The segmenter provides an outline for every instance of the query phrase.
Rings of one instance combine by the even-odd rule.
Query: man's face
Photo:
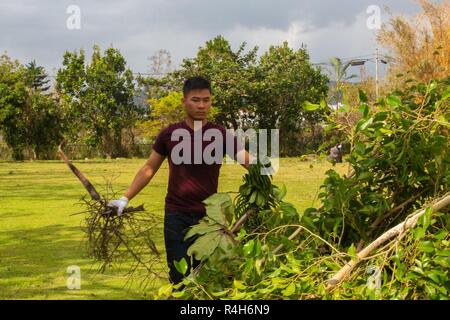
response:
[[[199,89],[197,90],[191,90],[183,97],[182,101],[186,111],[187,115],[194,120],[202,121],[207,118],[207,113],[211,106],[211,92],[207,89]]]

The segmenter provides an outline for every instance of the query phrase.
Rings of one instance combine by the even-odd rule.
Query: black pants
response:
[[[174,261],[179,261],[184,258],[188,264],[188,271],[186,275],[190,273],[191,266],[194,268],[199,265],[200,261],[193,259],[187,255],[187,250],[194,240],[190,239],[187,241],[183,239],[190,226],[197,224],[204,215],[192,214],[171,211],[166,209],[165,211],[164,226],[164,235],[166,250],[167,262],[169,269],[169,278],[172,283],[176,284],[182,281],[184,275],[183,275],[177,271],[174,265]]]

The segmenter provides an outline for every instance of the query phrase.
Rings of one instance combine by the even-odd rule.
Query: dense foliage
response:
[[[48,87],[48,79],[44,69],[33,61],[26,66],[21,65],[18,61],[14,61],[4,54],[0,58],[0,133],[5,141],[12,150],[12,157],[16,160],[22,160],[27,151],[32,159],[44,158],[56,148],[56,141],[61,140],[62,129],[60,121],[61,117],[56,100],[47,93]]]
[[[246,49],[246,43],[242,43],[237,50],[233,50],[228,40],[221,36],[217,36],[200,47],[195,57],[184,59],[179,69],[167,75],[163,78],[153,78],[141,79],[149,95],[160,98],[163,91],[167,96],[172,91],[180,91],[183,83],[186,78],[199,75],[204,76],[211,80],[213,92],[213,104],[216,113],[214,117],[215,121],[229,128],[278,129],[280,130],[280,154],[285,155],[296,155],[306,150],[306,145],[312,145],[314,133],[320,129],[316,127],[324,117],[322,109],[310,112],[304,108],[304,101],[318,102],[327,96],[328,88],[328,79],[319,67],[312,65],[307,48],[303,47],[296,50],[290,47],[287,42],[277,46],[272,46],[258,58],[258,47]]]
[[[239,232],[231,213],[236,211],[230,199],[220,202],[209,199],[207,213],[209,218],[211,205],[215,207],[215,215],[221,213],[229,218],[220,229],[230,239],[227,245],[218,244],[205,250],[198,242],[194,243],[196,253],[203,261],[202,265],[183,281],[184,289],[169,284],[160,288],[158,296],[186,299],[306,299],[448,299],[450,287],[449,274],[450,268],[449,233],[450,223],[448,206],[435,213],[430,206],[434,199],[449,196],[449,145],[448,132],[450,124],[449,101],[450,96],[449,81],[445,81],[411,85],[407,91],[395,93],[379,100],[375,106],[367,105],[364,93],[360,93],[362,118],[355,127],[349,141],[351,151],[347,158],[351,169],[347,177],[342,177],[333,170],[329,171],[322,187],[320,208],[311,208],[300,214],[290,215],[290,221],[279,221],[267,230],[259,231],[250,223],[245,223]],[[413,229],[385,243],[355,267],[348,278],[333,290],[328,289],[328,280],[351,259],[355,259],[358,251],[392,226],[404,220],[411,214],[421,208],[428,208]],[[280,196],[277,205],[257,209],[256,216],[268,209],[274,217],[281,212],[288,213]],[[240,190],[240,197],[248,197],[248,178]],[[282,190],[270,184],[267,190]]]
[[[127,68],[125,59],[117,49],[109,48],[102,54],[99,47],[95,46],[90,62],[86,64],[84,52],[65,52],[62,68],[58,70],[56,88],[61,98],[60,102],[65,114],[65,134],[70,141],[79,141],[92,147],[101,149],[102,154],[112,157],[126,156],[126,150],[123,146],[123,136],[126,130],[130,130],[143,111],[134,101],[134,79],[131,70]]]

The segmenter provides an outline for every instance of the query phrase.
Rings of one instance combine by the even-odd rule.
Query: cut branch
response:
[[[402,210],[409,204],[414,201],[422,195],[425,191],[426,190],[424,190],[410,198],[402,203],[396,207],[390,210],[385,214],[381,216],[380,216],[371,224],[367,233],[367,237],[371,236],[381,222],[387,219],[396,213]],[[363,247],[365,242],[363,238],[358,244],[357,248],[357,252],[361,251]]]
[[[407,219],[396,226],[390,229],[379,237],[356,255],[356,259],[350,261],[342,268],[328,281],[327,288],[328,291],[332,291],[346,279],[354,268],[356,266],[374,250],[391,238],[402,235],[417,224],[417,220],[426,212],[428,206],[418,210],[408,217]],[[447,207],[450,205],[450,193],[448,193],[436,201],[431,207],[433,212],[438,211]]]
[[[239,231],[244,223],[249,218],[251,214],[253,214],[255,210],[254,209],[250,209],[238,220],[230,231],[233,234]]]
[[[60,144],[58,150],[58,152],[63,161],[64,161],[71,170],[80,181],[88,192],[90,194],[91,198],[97,201],[101,201],[101,197],[100,195],[90,181],[75,167],[67,157],[63,151],[64,146],[66,145],[67,141],[64,139]]]

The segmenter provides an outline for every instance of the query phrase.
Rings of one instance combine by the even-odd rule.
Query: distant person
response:
[[[333,162],[338,163],[342,163],[342,157],[343,155],[342,146],[341,144],[337,144],[332,148],[331,149],[329,157]]]

